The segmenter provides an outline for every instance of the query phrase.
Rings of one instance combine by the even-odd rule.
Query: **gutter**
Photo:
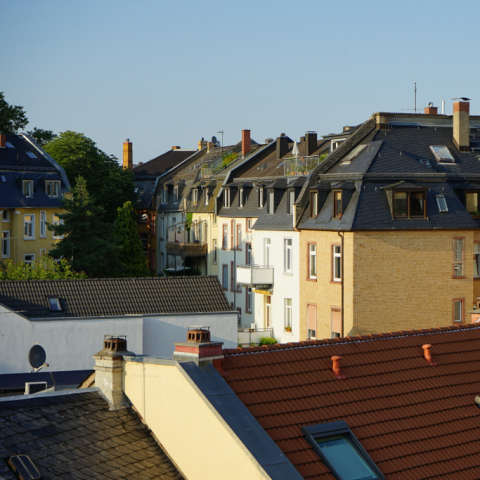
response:
[[[341,272],[341,280],[342,278],[341,287],[341,336],[343,339],[344,335],[344,285],[345,281],[344,272],[344,235],[340,235],[340,231],[337,231],[337,235],[341,237]]]

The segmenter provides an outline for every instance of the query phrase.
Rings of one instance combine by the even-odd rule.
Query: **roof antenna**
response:
[[[414,84],[414,109],[403,109],[403,111],[411,111],[413,110],[416,114],[417,112],[417,92],[416,81]]]

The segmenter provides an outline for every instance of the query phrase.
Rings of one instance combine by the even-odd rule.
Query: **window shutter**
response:
[[[312,305],[308,305],[307,308],[307,326],[308,330],[316,330],[316,306]]]
[[[342,327],[341,322],[342,318],[341,314],[341,310],[337,309],[332,309],[331,313],[332,331],[341,334],[342,332]]]

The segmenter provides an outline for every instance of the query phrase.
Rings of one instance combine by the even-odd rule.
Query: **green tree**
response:
[[[108,155],[96,147],[95,142],[81,133],[68,131],[60,133],[53,141],[47,143],[43,148],[63,167],[74,188],[77,177],[83,177],[87,182],[90,194],[96,204],[104,209],[103,219],[108,223],[113,223],[117,215],[117,209],[132,198],[134,192],[133,175],[130,171],[123,169],[118,163],[116,157]]]
[[[57,135],[52,132],[54,131],[49,130],[45,130],[34,127],[33,131],[27,131],[27,134],[31,136],[36,143],[37,145],[41,146],[41,147],[47,143],[53,141],[56,137],[57,139]]]
[[[70,263],[73,270],[77,272],[83,271],[90,277],[109,277],[118,276],[121,271],[121,265],[118,259],[118,248],[115,244],[112,235],[113,225],[105,223],[103,208],[96,205],[87,190],[87,182],[80,176],[76,181],[76,186],[72,190],[72,198],[64,198],[62,202],[66,212],[58,215],[64,224],[47,224],[49,229],[54,232],[55,236],[65,236],[48,254],[53,258],[64,258]]]
[[[22,106],[17,106],[9,105],[6,101],[3,92],[0,92],[0,133],[7,134],[16,134],[19,130],[24,128],[28,124],[28,120],[25,112]]]
[[[123,276],[132,277],[149,276],[150,272],[146,264],[146,259],[143,253],[143,247],[139,237],[135,222],[135,215],[132,203],[129,201],[124,204],[122,208],[118,208],[118,215],[114,225],[115,238],[120,248],[119,258],[124,267],[123,272]]]
[[[39,261],[32,264],[23,262],[15,264],[10,260],[3,261],[0,266],[0,280],[19,280],[60,279],[78,279],[87,278],[87,275],[83,272],[78,273],[73,271],[70,265],[66,259],[62,259],[58,262],[43,254]]]

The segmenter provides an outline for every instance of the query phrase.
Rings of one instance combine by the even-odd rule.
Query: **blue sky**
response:
[[[56,131],[74,130],[90,137],[107,153],[121,157],[122,143],[127,137],[133,141],[134,163],[144,162],[166,151],[173,145],[194,149],[201,137],[209,138],[220,130],[224,130],[224,144],[239,142],[242,129],[249,128],[253,139],[260,142],[284,132],[296,140],[308,130],[318,131],[319,135],[340,131],[344,125],[356,125],[376,111],[402,111],[414,107],[413,85],[417,82],[417,106],[424,107],[431,101],[437,106],[445,99],[447,115],[452,113],[451,97],[467,96],[472,99],[471,112],[478,115],[479,64],[473,55],[479,40],[478,17],[480,5],[479,1],[404,0],[400,2],[370,1],[232,1],[88,0],[0,0],[2,23],[0,30],[1,53],[0,88],[9,103],[24,106],[30,121],[29,130],[35,126]]]

